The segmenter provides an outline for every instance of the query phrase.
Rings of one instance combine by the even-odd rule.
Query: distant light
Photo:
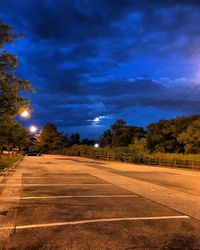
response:
[[[30,112],[26,109],[24,110],[20,113],[21,118],[22,117],[25,118],[29,118],[30,116]]]
[[[93,145],[95,146],[93,147],[98,148],[99,146],[99,144],[97,143]]]
[[[36,133],[37,129],[38,130],[36,126],[32,125],[29,129],[31,133]]]

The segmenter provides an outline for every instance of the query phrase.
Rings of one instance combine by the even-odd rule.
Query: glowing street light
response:
[[[97,143],[95,144],[94,145],[95,148],[99,148],[99,144]]]
[[[36,126],[32,125],[32,127],[31,125],[29,129],[31,133],[36,133],[38,129]]]
[[[29,118],[30,116],[30,111],[27,109],[25,109],[20,112],[20,116],[23,118]]]

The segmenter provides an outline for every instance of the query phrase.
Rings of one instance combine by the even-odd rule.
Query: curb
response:
[[[22,161],[24,157],[21,155],[19,159],[14,163],[11,165],[7,167],[1,172],[0,178],[0,182],[1,184],[4,180],[4,177],[7,177],[9,173],[9,171],[17,167],[18,164]]]

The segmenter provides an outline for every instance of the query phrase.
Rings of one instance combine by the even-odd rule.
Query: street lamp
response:
[[[32,125],[32,127],[31,125],[29,129],[32,134],[33,132],[33,134],[37,132],[38,128],[36,126]]]
[[[94,145],[95,148],[99,148],[99,144],[97,143],[95,144]]]
[[[29,118],[30,116],[30,110],[25,108],[26,109],[21,109],[19,113],[19,115],[23,118]]]
[[[22,108],[19,110],[19,114],[22,119],[22,123],[23,127],[25,127],[24,120],[30,118],[30,109],[28,108]]]

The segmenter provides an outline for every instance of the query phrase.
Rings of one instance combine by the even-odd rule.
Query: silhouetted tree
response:
[[[140,138],[144,135],[144,131],[142,127],[131,126],[127,126],[125,121],[121,120],[117,120],[111,127],[112,143],[110,144],[114,147],[128,146],[134,138],[135,139]]]
[[[70,145],[71,145],[78,144],[76,145],[80,144],[80,135],[78,133],[74,133],[73,135],[72,133],[69,139]]]
[[[193,122],[200,118],[200,116],[196,115],[192,115],[194,116],[182,117],[176,117],[175,119],[165,120],[160,120],[160,121],[156,123],[152,123],[147,126],[148,131],[146,136],[148,143],[148,148],[149,148],[151,152],[157,151],[158,152],[167,152],[171,153],[174,152],[178,153],[182,153],[187,151],[185,146],[185,142],[187,144],[186,139],[186,134],[190,133],[185,131],[192,131],[191,130]],[[188,129],[190,126],[189,130]]]
[[[188,153],[200,153],[200,118],[191,123],[184,132],[181,133],[178,137],[178,141],[181,143],[183,143],[185,152]]]
[[[29,142],[29,135],[25,128],[12,119],[11,116],[7,116],[6,118],[5,115],[3,121],[1,124],[2,118],[1,116],[0,121],[0,128],[1,126],[0,133],[0,144],[1,146],[0,151],[2,151],[3,147],[8,149],[9,150],[14,147],[17,148],[21,149],[26,148]]]
[[[6,25],[0,20],[0,115],[9,115],[13,116],[18,113],[20,107],[28,105],[28,100],[19,95],[19,92],[24,91],[31,91],[30,83],[26,80],[22,80],[15,75],[15,71],[18,64],[17,58],[15,54],[8,53],[4,45],[7,43],[13,43],[15,38],[21,37],[20,36],[12,33],[12,29],[10,26]]]
[[[112,142],[112,137],[111,130],[109,129],[105,131],[104,131],[103,135],[100,137],[99,142],[101,147],[111,146]]]
[[[13,120],[15,115],[18,113],[20,108],[28,105],[28,100],[21,96],[19,93],[23,91],[31,91],[30,83],[17,77],[15,73],[18,63],[17,58],[15,54],[8,53],[6,49],[5,44],[9,43],[13,43],[16,37],[17,38],[21,36],[12,33],[12,28],[0,21],[0,141],[1,147],[10,147],[11,145],[16,146],[20,146],[25,140],[27,134],[23,128]],[[24,137],[21,135],[24,134]]]
[[[67,147],[70,144],[66,135],[57,131],[57,128],[54,124],[50,123],[49,123],[45,125],[42,130],[37,137],[37,140],[36,147],[39,148],[42,152],[47,153],[54,151],[58,151],[62,149]]]
[[[95,140],[90,139],[86,138],[82,140],[81,143],[83,145],[94,145],[95,144]]]
[[[110,129],[106,130],[100,138],[100,145],[103,147],[107,146],[118,147],[124,146],[127,147],[134,139],[138,139],[143,137],[144,135],[144,131],[142,127],[131,126],[127,126],[125,121],[121,120],[117,120],[112,126],[111,124],[111,131]]]

